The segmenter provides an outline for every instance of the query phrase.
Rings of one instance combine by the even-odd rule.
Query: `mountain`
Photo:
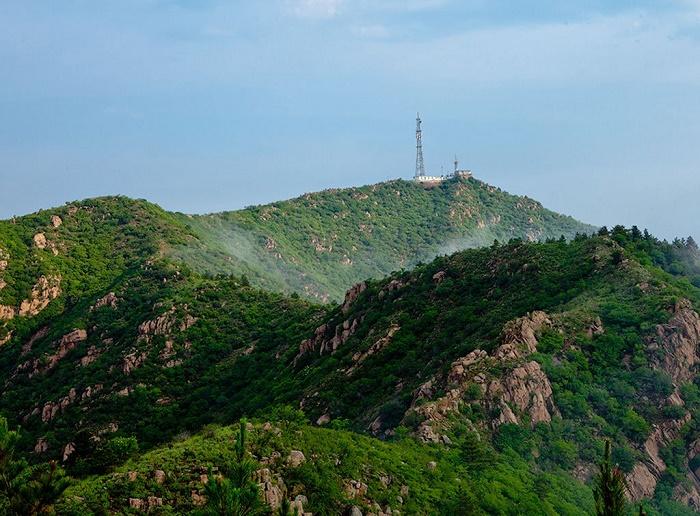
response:
[[[0,223],[0,317],[5,322],[0,334],[0,413],[22,428],[19,447],[33,462],[58,459],[78,481],[58,504],[66,514],[134,510],[186,512],[204,500],[202,476],[215,466],[225,473],[236,431],[228,426],[243,416],[252,416],[250,448],[267,502],[304,495],[305,510],[333,514],[354,506],[380,514],[373,504],[407,513],[454,512],[466,504],[477,513],[528,513],[541,506],[544,513],[581,514],[592,509],[591,479],[606,440],[613,442],[614,458],[627,476],[630,498],[645,501],[649,514],[689,514],[687,507],[700,507],[699,429],[700,391],[695,382],[700,355],[700,256],[693,239],[662,242],[634,228],[601,229],[595,237],[574,221],[532,207],[534,215],[524,218],[522,201],[473,180],[459,180],[429,189],[405,181],[317,195],[235,213],[196,217],[169,213],[149,203],[119,197],[90,200]],[[361,206],[376,194],[363,217],[376,223],[364,246],[355,245],[353,264],[377,245],[376,270],[348,289],[341,304],[317,305],[299,278],[325,277],[341,265],[328,258],[353,245],[354,213],[321,216],[329,206]],[[225,249],[221,230],[240,239],[245,216],[249,242],[274,241],[273,262]],[[428,259],[477,235],[490,245]],[[378,278],[385,260],[402,260],[416,265]],[[399,207],[387,208],[387,197],[416,197],[398,217]],[[466,210],[459,229],[449,214],[459,206]],[[560,238],[563,226],[578,232],[570,241]],[[323,283],[325,289],[352,279],[346,276]],[[520,237],[505,243],[508,232],[518,227]],[[293,269],[271,268],[277,261],[296,265]],[[324,238],[337,233],[332,251]],[[539,243],[531,231],[551,237]],[[305,299],[284,290],[307,292]]]
[[[594,227],[544,209],[540,203],[526,197],[515,196],[475,179],[456,178],[437,184],[429,185],[399,180],[368,186],[308,194],[296,199],[219,214],[200,216],[183,216],[178,219],[197,236],[200,245],[177,246],[172,255],[183,260],[199,272],[246,274],[255,285],[276,291],[297,292],[307,297],[324,301],[339,300],[351,285],[368,278],[381,278],[396,270],[465,248],[489,245],[496,239],[503,241],[518,238],[534,241],[561,237],[572,238],[578,233],[592,233]]]

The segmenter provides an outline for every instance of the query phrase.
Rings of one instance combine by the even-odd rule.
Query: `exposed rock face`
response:
[[[58,343],[55,352],[42,358],[37,358],[23,363],[18,366],[16,372],[23,372],[29,370],[28,376],[30,378],[40,373],[44,373],[56,367],[61,360],[71,351],[76,348],[79,343],[87,339],[87,332],[83,329],[76,329],[62,337]]]
[[[172,334],[173,330],[177,329],[181,332],[185,331],[193,325],[198,320],[186,312],[179,325],[177,325],[177,309],[174,305],[169,311],[152,320],[143,322],[138,328],[139,334],[139,340],[150,341],[150,337],[157,335],[162,335],[166,336]],[[185,304],[184,308],[186,311],[187,307]]]
[[[289,455],[287,458],[287,463],[292,467],[297,467],[301,465],[306,459],[302,451],[296,450],[291,450]]]
[[[367,494],[368,488],[367,484],[360,481],[355,480],[351,480],[346,482],[344,488],[345,493],[348,498],[362,498]]]
[[[44,309],[50,302],[58,297],[61,293],[60,285],[61,277],[56,275],[41,276],[33,288],[29,299],[22,301],[19,311],[19,316],[32,316],[36,315]]]
[[[343,305],[342,304],[341,311],[345,314],[347,314],[351,306],[361,293],[365,291],[367,287],[366,282],[362,282],[355,285],[349,289],[346,293]]]
[[[497,359],[513,359],[528,355],[535,352],[537,343],[536,333],[540,332],[545,326],[551,326],[551,321],[545,312],[539,311],[535,311],[526,316],[518,318],[507,323],[504,328],[502,334],[502,344],[494,354]]]
[[[51,218],[51,223],[54,228],[57,228],[62,225],[63,222],[60,216],[56,215],[52,215]]]
[[[440,283],[444,280],[446,276],[446,272],[444,271],[439,271],[433,275],[432,278],[434,282],[439,284]]]
[[[135,351],[123,357],[122,370],[125,375],[129,375],[133,370],[141,366],[145,361],[147,357],[147,352],[142,352]]]
[[[81,367],[87,366],[97,360],[102,353],[102,351],[97,349],[95,345],[92,345],[88,350],[87,354],[80,359],[80,363]]]
[[[693,381],[700,358],[698,347],[700,343],[700,317],[687,299],[681,299],[674,306],[668,323],[656,326],[656,335],[649,342],[649,349],[653,351],[659,349],[663,352],[655,365],[670,375],[676,388],[666,402],[671,405],[683,406],[683,402],[678,393],[678,389],[681,384]],[[655,426],[641,449],[646,455],[642,461],[638,462],[627,476],[628,495],[633,501],[653,497],[658,481],[668,468],[660,454],[660,450],[679,437],[681,427],[690,420],[690,413],[679,419],[665,421]],[[700,509],[700,483],[694,472],[688,471],[690,482],[685,486],[674,491],[674,498],[696,509]],[[698,452],[694,442],[688,452],[688,459],[692,459]]]
[[[350,375],[369,357],[381,351],[390,344],[393,337],[400,329],[399,325],[394,324],[389,327],[385,336],[376,341],[366,352],[356,352],[351,359],[354,361],[354,365],[347,370],[346,374]]]
[[[695,377],[696,364],[700,363],[700,356],[697,351],[700,344],[700,316],[694,311],[690,302],[686,299],[681,299],[675,305],[672,316],[667,324],[658,325],[656,331],[656,340],[663,350],[664,354],[660,367],[670,375],[676,385],[691,381]]]
[[[75,445],[73,442],[68,442],[70,443],[66,444],[63,450],[62,458],[63,462],[66,462],[75,451],[76,450]]]
[[[594,321],[591,324],[586,331],[589,338],[593,338],[594,335],[599,335],[605,332],[602,321],[600,317],[596,317]]]
[[[173,367],[180,364],[181,360],[170,359],[176,354],[174,347],[174,340],[171,338],[175,332],[183,332],[196,323],[197,319],[187,312],[187,305],[183,306],[184,314],[180,319],[178,316],[178,309],[174,305],[171,309],[152,320],[145,321],[139,325],[137,342],[151,343],[154,336],[162,336],[166,337],[166,343],[164,348],[160,354],[160,358],[166,362],[164,367]],[[134,350],[125,356],[124,355],[122,370],[127,375],[144,363],[147,357],[147,351]]]
[[[653,496],[658,480],[666,470],[667,466],[660,455],[660,450],[679,436],[681,427],[691,419],[689,413],[681,419],[665,421],[659,425],[655,425],[653,430],[643,445],[643,450],[646,454],[646,459],[636,464],[631,472],[626,476],[628,493],[631,499],[635,501]]]
[[[0,321],[5,321],[13,319],[15,316],[15,310],[13,307],[4,305],[0,305]]]
[[[5,271],[7,268],[9,264],[9,260],[10,256],[8,252],[0,248],[0,272]]]
[[[346,320],[334,327],[327,324],[323,324],[316,329],[312,338],[304,340],[300,345],[299,352],[295,358],[295,363],[303,356],[308,353],[316,351],[321,355],[328,353],[332,353],[347,341],[356,331],[363,317]]]
[[[21,354],[20,356],[24,356],[30,352],[34,343],[38,340],[45,337],[48,333],[49,327],[43,327],[33,334],[31,338],[27,342],[22,345]]]
[[[49,401],[44,404],[40,411],[42,422],[47,423],[51,421],[56,415],[65,410],[76,401],[84,401],[90,398],[96,393],[102,390],[103,386],[102,384],[96,384],[96,385],[86,387],[79,397],[75,388],[71,388],[67,395],[55,402]],[[33,414],[38,413],[38,408],[28,415],[30,416]],[[29,418],[26,416],[25,420]]]
[[[39,249],[45,249],[47,246],[47,240],[44,234],[45,233],[38,233],[34,235],[33,240],[35,246]]]
[[[432,442],[445,442],[444,436],[440,435],[439,430],[445,423],[450,414],[457,412],[470,386],[476,385],[481,393],[480,403],[488,412],[499,411],[499,416],[488,423],[492,429],[504,423],[520,423],[523,416],[527,416],[531,424],[551,421],[553,415],[559,415],[554,402],[551,384],[537,362],[522,360],[529,354],[536,351],[537,342],[536,333],[552,322],[544,312],[534,312],[526,316],[511,321],[504,326],[501,339],[502,343],[491,356],[483,350],[478,349],[453,362],[445,378],[429,380],[417,389],[411,409],[423,419],[416,432],[420,440]],[[490,377],[489,369],[504,362],[512,367],[499,377]],[[444,385],[445,395],[437,399],[431,400],[439,382]]]
[[[47,451],[49,447],[44,437],[40,437],[37,441],[34,448],[34,452],[37,453],[43,453]]]
[[[110,292],[103,297],[97,300],[93,306],[89,309],[92,310],[99,309],[99,308],[107,306],[111,307],[113,310],[117,305],[118,299],[114,292]]]
[[[532,425],[541,422],[550,422],[553,414],[559,414],[553,400],[551,384],[537,362],[532,361],[524,364],[507,373],[501,380],[495,379],[489,383],[486,392],[487,404],[500,408],[500,417],[492,422],[492,426],[496,427],[504,423],[520,423],[517,415],[513,413],[512,406],[518,409],[521,414],[527,414]]]
[[[254,477],[260,488],[265,502],[273,511],[277,510],[280,506],[284,497],[283,490],[284,486],[281,477],[277,476],[273,479],[271,472],[268,468],[263,468],[256,471]]]

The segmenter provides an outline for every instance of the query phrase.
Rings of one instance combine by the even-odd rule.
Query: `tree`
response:
[[[698,251],[698,245],[691,235],[689,236],[686,241],[686,247],[691,250],[694,251]]]
[[[30,467],[24,459],[15,457],[15,448],[20,435],[18,430],[10,430],[6,419],[0,416],[0,511],[13,515],[33,515],[53,513],[53,505],[70,483],[69,479],[55,461]]]
[[[621,516],[625,514],[625,481],[623,473],[617,465],[612,466],[611,455],[611,448],[610,441],[606,441],[604,456],[602,461],[599,465],[599,472],[595,479],[595,483],[593,489],[596,507],[596,512],[597,516]]]
[[[59,467],[55,460],[49,463],[40,465],[33,470],[29,480],[19,487],[19,493],[14,497],[12,505],[17,510],[17,514],[28,514],[33,515],[53,513],[53,505],[63,492],[69,486],[70,482],[63,469]]]
[[[258,485],[252,478],[256,468],[255,464],[247,455],[246,445],[247,435],[246,420],[241,418],[239,436],[235,446],[235,462],[227,467],[228,478],[220,475],[215,476],[209,471],[209,479],[205,487],[207,502],[204,513],[208,515],[235,516],[251,516],[264,513]]]
[[[488,463],[487,451],[480,435],[475,431],[467,431],[461,446],[461,457],[463,462],[471,469],[478,470],[484,467]]]

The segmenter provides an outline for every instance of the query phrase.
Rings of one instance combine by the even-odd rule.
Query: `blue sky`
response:
[[[118,193],[151,200],[171,210],[203,213],[286,198],[329,187],[358,185],[411,175],[414,167],[414,120],[417,109],[423,116],[426,165],[431,174],[450,167],[454,153],[480,178],[514,193],[530,195],[551,208],[595,224],[636,224],[666,238],[700,233],[700,0],[655,1],[351,0],[261,0],[257,1],[179,0],[64,0],[60,2],[6,0],[0,6],[0,218],[91,196]]]

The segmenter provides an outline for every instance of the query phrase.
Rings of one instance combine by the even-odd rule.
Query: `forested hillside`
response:
[[[489,245],[496,239],[504,242],[516,237],[532,241],[563,236],[569,239],[580,233],[592,233],[593,227],[545,209],[538,202],[526,197],[517,197],[475,179],[456,178],[436,185],[426,185],[400,180],[368,186],[308,194],[299,198],[225,213],[180,218],[200,239],[200,245],[178,246],[173,253],[201,272],[245,274],[258,286],[289,293],[293,292],[322,301],[340,300],[349,286],[368,278],[381,278],[396,270],[465,248]]]
[[[218,218],[250,217],[250,231],[263,233],[263,212],[282,212],[287,225],[272,227],[280,256],[297,249],[295,260],[309,271],[336,279],[325,286],[335,288],[353,277],[333,277],[334,261],[324,261],[343,246],[374,246],[338,222],[334,250],[305,249],[301,237],[319,214],[332,205],[357,207],[359,189],[311,195],[306,219],[295,205],[303,200],[200,219],[170,214],[144,201],[113,197],[87,201],[0,223],[0,260],[0,413],[19,434],[0,424],[0,451],[11,445],[36,468],[39,485],[47,462],[55,459],[75,480],[56,507],[71,515],[115,511],[187,512],[216,498],[217,472],[236,476],[236,429],[227,427],[243,416],[254,417],[246,461],[253,494],[274,508],[295,500],[315,514],[336,514],[352,508],[374,514],[444,512],[522,514],[540,506],[545,513],[578,514],[592,511],[592,480],[607,440],[626,479],[629,499],[643,504],[649,514],[689,514],[700,507],[700,387],[696,381],[700,354],[700,254],[692,238],[665,243],[636,228],[602,228],[597,234],[560,236],[566,220],[540,212],[549,240],[534,242],[535,233],[507,241],[497,222],[477,229],[490,245],[438,257],[380,278],[367,278],[348,289],[341,304],[317,305],[296,294],[260,290],[259,284],[277,285],[278,273],[260,272],[265,261],[230,257],[243,274],[201,274],[220,259],[209,223]],[[522,202],[472,180],[452,182],[430,191],[402,182],[366,188],[389,196],[452,199],[449,210],[458,210],[453,199],[481,195],[502,200],[500,218],[516,227],[506,204]],[[430,254],[458,231],[430,233],[425,217],[411,221],[415,229],[400,247],[386,246],[373,266],[416,248]],[[370,219],[389,221],[399,208],[379,210],[378,200]],[[488,203],[481,198],[481,212],[463,221],[483,220]],[[399,230],[397,220],[371,232]]]

